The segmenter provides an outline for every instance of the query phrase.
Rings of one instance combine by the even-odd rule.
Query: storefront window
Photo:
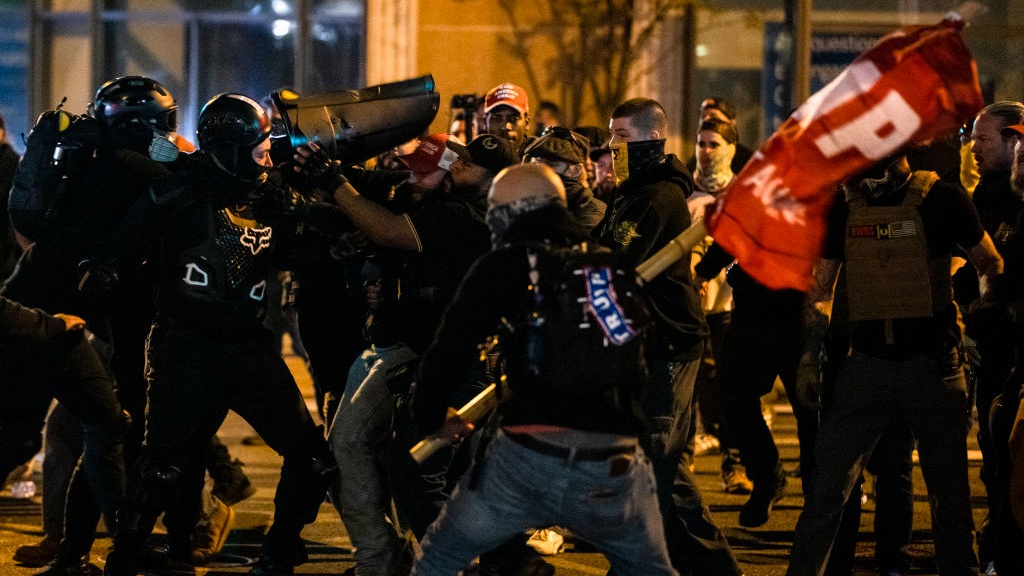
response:
[[[34,90],[31,107],[39,111],[53,107],[60,96],[69,95],[68,109],[82,113],[100,82],[127,74],[151,76],[167,86],[178,101],[180,132],[190,135],[202,104],[219,92],[239,92],[261,99],[280,87],[301,87],[303,92],[322,92],[360,87],[365,76],[365,2],[361,0],[326,1],[251,0],[94,0],[99,6],[100,34],[92,33],[93,2],[86,0],[59,0],[36,10],[40,25],[35,32],[41,40],[43,59],[33,65]],[[302,6],[310,16],[304,21],[298,11]]]

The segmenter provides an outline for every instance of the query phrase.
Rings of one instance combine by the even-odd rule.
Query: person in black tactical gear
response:
[[[565,192],[557,175],[547,166],[533,164],[511,167],[497,175],[489,196],[487,222],[497,242],[496,249],[480,258],[468,272],[422,362],[413,400],[413,413],[422,431],[446,428],[449,436],[458,438],[473,429],[456,416],[445,421],[457,384],[478,356],[478,344],[498,332],[509,385],[498,408],[500,427],[486,454],[465,474],[437,520],[429,527],[412,574],[420,576],[455,574],[475,557],[527,529],[558,523],[604,551],[617,574],[677,574],[669,563],[654,488],[653,470],[637,440],[643,426],[637,397],[647,379],[644,346],[648,317],[630,265],[624,256],[590,244],[587,232],[567,211]]]
[[[173,132],[176,106],[167,88],[150,78],[127,76],[108,81],[98,89],[94,105],[96,118],[84,118],[62,136],[64,175],[51,191],[44,186],[28,189],[16,185],[11,197],[11,221],[28,246],[15,273],[6,282],[1,293],[19,302],[51,312],[63,310],[85,318],[106,355],[114,343],[112,355],[106,358],[118,385],[117,430],[118,444],[124,431],[120,416],[122,407],[135,417],[135,426],[127,428],[127,446],[141,445],[141,424],[144,410],[143,345],[145,333],[138,328],[151,322],[148,284],[139,266],[124,266],[121,284],[109,299],[93,300],[76,291],[79,263],[123,216],[151,182],[170,173],[164,165],[146,156],[156,135]],[[87,458],[84,462],[86,476],[74,474],[67,489],[67,508],[57,482],[47,491],[45,517],[66,518],[63,527],[59,521],[48,521],[47,537],[59,538],[64,532],[64,543],[46,574],[80,574],[87,559],[101,511],[112,527],[118,499],[123,491],[123,464],[103,465],[102,474],[116,474],[118,478],[111,494],[105,494]],[[27,409],[17,403],[20,418],[29,418],[22,429],[37,441],[50,395],[47,386],[32,386],[40,396]],[[50,422],[67,422],[66,426],[47,426],[48,444],[56,446],[58,439],[77,435],[75,428],[95,417],[76,414],[59,418],[52,416]],[[4,376],[22,383],[36,381],[39,361],[30,355],[11,360]],[[47,476],[57,463],[58,458],[47,461]],[[65,415],[70,407],[58,404],[55,411]],[[102,405],[102,413],[113,413],[115,405]],[[18,178],[32,179],[36,174],[22,174],[20,166]],[[64,466],[74,467],[74,458]]]
[[[200,468],[210,439],[230,409],[243,416],[284,460],[275,500],[275,519],[263,543],[262,555],[249,573],[258,576],[291,575],[308,558],[299,531],[314,519],[336,469],[320,428],[315,425],[269,331],[261,324],[266,311],[265,291],[269,266],[286,245],[291,223],[286,223],[280,205],[300,202],[271,169],[268,114],[254,99],[238,94],[220,94],[209,101],[200,112],[197,135],[201,151],[183,158],[172,176],[155,183],[95,253],[88,268],[102,276],[105,268],[130,260],[137,245],[159,244],[156,312],[147,349],[148,398],[145,446],[139,463],[129,476],[125,503],[119,511],[115,543],[104,570],[110,576],[135,575],[145,542],[169,497],[180,487],[185,495],[199,492],[181,484],[198,480],[186,471]],[[189,541],[170,537],[168,555],[180,562],[191,563]],[[277,268],[287,268],[287,262],[273,262]]]
[[[898,431],[890,440],[902,441],[903,470],[908,470],[915,438],[932,508],[937,565],[939,574],[976,574],[980,565],[974,547],[974,523],[971,509],[966,442],[971,411],[963,365],[961,329],[951,287],[951,255],[959,246],[981,274],[982,285],[1000,280],[1004,264],[964,189],[941,181],[933,171],[912,171],[904,155],[885,159],[847,182],[844,196],[830,211],[823,258],[816,264],[813,283],[805,304],[804,346],[797,374],[797,397],[807,407],[821,407],[822,388],[820,354],[833,310],[833,298],[841,268],[844,272],[849,344],[832,386],[829,403],[815,441],[813,483],[797,524],[787,576],[820,575],[830,559],[845,505],[863,468],[889,432]],[[905,567],[882,566],[893,574]]]

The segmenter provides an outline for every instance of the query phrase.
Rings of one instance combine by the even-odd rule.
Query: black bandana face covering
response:
[[[616,184],[620,184],[631,176],[646,172],[663,161],[664,155],[665,139],[649,140],[615,144],[611,146],[613,158],[613,168],[616,178]]]
[[[504,236],[515,220],[523,214],[537,210],[558,202],[558,197],[527,197],[505,204],[489,206],[484,219],[491,231],[492,247],[497,248],[502,241]]]

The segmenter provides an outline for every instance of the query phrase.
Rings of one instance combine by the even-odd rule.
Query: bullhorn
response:
[[[429,126],[439,110],[440,96],[436,91],[433,76],[426,76],[352,90],[301,96],[289,90],[274,91],[270,96],[280,116],[280,129],[273,143],[274,161],[291,159],[292,151],[301,145],[314,142],[332,158],[349,165],[360,163],[422,134]]]

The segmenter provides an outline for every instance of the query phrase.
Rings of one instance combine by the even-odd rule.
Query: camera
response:
[[[457,94],[452,96],[450,108],[455,109],[467,109],[475,111],[478,108],[482,101],[482,97],[475,94]]]

